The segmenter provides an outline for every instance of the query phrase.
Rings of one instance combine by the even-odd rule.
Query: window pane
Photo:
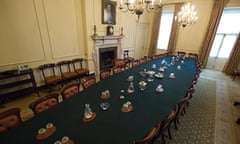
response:
[[[224,9],[221,19],[220,23],[219,24],[218,32],[216,33],[236,33],[240,32],[240,26],[239,28],[240,22],[240,9],[234,8],[230,9]],[[234,19],[234,23],[233,21]]]
[[[219,57],[224,58],[228,58],[235,42],[237,37],[236,35],[227,35],[224,39],[222,47],[220,52],[218,56]]]
[[[163,10],[161,19],[160,26],[159,35],[157,48],[160,49],[162,49],[167,50],[170,34],[172,26],[173,18],[173,13],[174,15],[173,11],[171,11],[167,10],[169,11],[164,10],[166,11]]]
[[[214,41],[210,54],[211,57],[216,57],[218,52],[218,50],[220,46],[223,36],[224,35],[221,35],[217,34],[214,40]]]

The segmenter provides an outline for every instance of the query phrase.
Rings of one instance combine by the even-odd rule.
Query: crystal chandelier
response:
[[[119,9],[123,12],[128,12],[128,11],[133,14],[136,14],[138,18],[138,20],[143,13],[145,9],[148,12],[157,12],[162,6],[162,0],[127,0],[123,1],[125,0],[120,0],[120,4]]]
[[[197,12],[195,10],[195,6],[190,4],[191,3],[185,3],[187,4],[183,5],[183,8],[182,6],[180,13],[179,11],[176,17],[175,15],[175,20],[183,26],[181,27],[185,27],[189,24],[193,24],[197,21],[198,17],[197,16]]]

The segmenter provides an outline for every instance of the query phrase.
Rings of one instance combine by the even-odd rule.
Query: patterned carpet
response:
[[[180,123],[178,126],[178,130],[175,130],[173,126],[171,128],[171,132],[173,139],[169,140],[166,136],[165,141],[166,139],[166,144],[214,144],[215,128],[216,106],[216,82],[211,80],[207,79],[200,78],[195,88],[195,91],[191,100],[189,106],[186,110],[186,114],[184,116],[180,116]],[[161,144],[162,142],[160,138],[159,137],[155,143],[156,144]]]

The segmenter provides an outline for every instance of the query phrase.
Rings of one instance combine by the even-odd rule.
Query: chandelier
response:
[[[162,6],[162,0],[127,0],[123,1],[125,0],[120,0],[120,4],[119,8],[122,12],[126,12],[128,11],[133,14],[136,14],[138,18],[138,20],[143,13],[145,9],[148,12],[157,12]]]
[[[183,26],[181,27],[185,27],[189,24],[193,24],[197,21],[198,17],[197,16],[197,12],[195,10],[195,6],[190,4],[191,3],[185,3],[187,4],[183,5],[183,8],[182,6],[180,13],[179,11],[176,17],[175,15],[175,20]]]

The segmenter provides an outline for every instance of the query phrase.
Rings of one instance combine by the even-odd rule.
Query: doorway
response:
[[[137,34],[136,41],[136,47],[135,56],[133,56],[137,59],[144,57],[146,54],[146,48],[147,40],[146,42],[147,38],[146,37],[148,33],[148,24],[146,23],[139,23],[138,22],[137,27],[136,36]]]
[[[224,67],[224,66],[228,59],[233,47],[236,40],[237,36],[240,31],[240,26],[239,28],[240,22],[240,21],[237,21],[237,19],[240,19],[240,8],[225,8],[223,12],[219,25],[211,50],[208,60],[208,62],[206,67],[208,68],[217,70],[221,71]]]

